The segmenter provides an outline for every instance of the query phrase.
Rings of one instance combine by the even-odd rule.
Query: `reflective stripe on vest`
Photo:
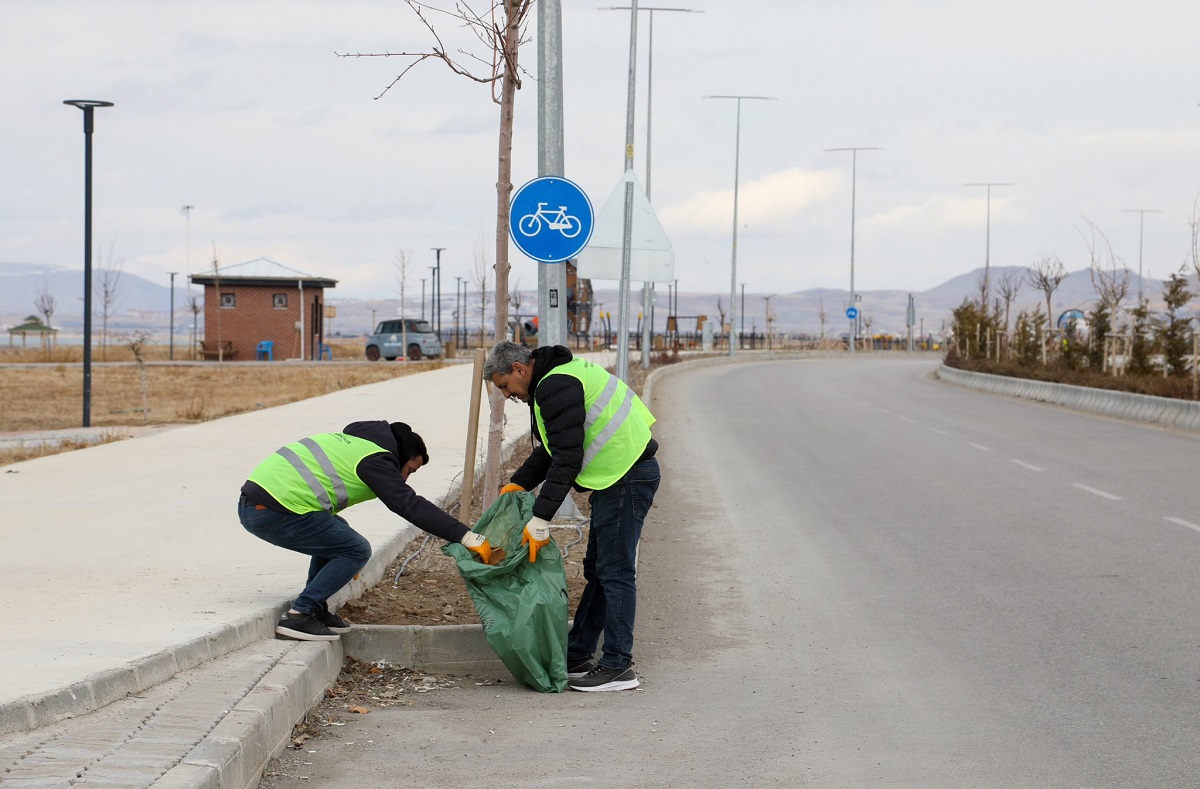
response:
[[[650,426],[656,421],[644,404],[626,384],[603,368],[590,361],[574,359],[547,372],[543,379],[554,374],[568,375],[579,380],[584,390],[585,417],[582,467],[576,481],[581,487],[597,490],[608,487],[620,479],[638,459],[651,439]],[[544,421],[535,398],[534,414],[538,432],[547,453],[553,454],[547,441]]]
[[[267,458],[252,472],[249,479],[259,485],[288,510],[299,513],[322,511],[335,514],[357,503],[375,498],[375,493],[356,475],[357,466],[364,458],[388,451],[371,441],[339,433],[327,433],[303,439],[283,447]]]

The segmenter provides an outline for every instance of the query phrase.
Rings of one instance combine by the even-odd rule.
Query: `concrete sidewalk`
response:
[[[432,462],[409,480],[419,493],[440,504],[458,489],[465,457],[472,365],[460,364],[282,406],[11,465],[0,470],[0,567],[10,612],[0,651],[0,783],[13,786],[254,786],[270,753],[341,669],[340,642],[316,644],[274,640],[274,621],[302,585],[309,560],[254,539],[238,523],[235,510],[239,487],[253,466],[284,443],[363,419],[405,420],[426,439]],[[340,592],[340,601],[377,582],[389,563],[418,531],[375,501],[350,509],[349,522],[371,541],[375,555],[360,581]],[[529,431],[525,404],[507,403],[506,443],[518,441]],[[483,400],[477,459],[482,462],[488,412]]]

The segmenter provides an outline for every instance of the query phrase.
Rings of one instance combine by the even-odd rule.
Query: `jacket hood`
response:
[[[549,371],[556,367],[573,360],[573,354],[567,347],[559,345],[539,347],[532,352],[533,369],[529,387],[531,393],[535,390],[542,377]],[[530,403],[532,407],[532,396]]]

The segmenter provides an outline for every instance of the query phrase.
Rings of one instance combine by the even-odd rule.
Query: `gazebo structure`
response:
[[[47,325],[37,316],[32,315],[26,317],[23,324],[8,329],[9,339],[9,346],[13,347],[13,340],[16,335],[22,336],[22,347],[27,347],[27,337],[32,334],[39,338],[40,347],[54,347],[58,330]]]
[[[264,257],[202,273],[189,275],[190,282],[204,287],[204,338],[201,342],[202,353],[205,359],[238,360],[321,359],[324,349],[324,289],[336,287],[336,280],[310,275]]]

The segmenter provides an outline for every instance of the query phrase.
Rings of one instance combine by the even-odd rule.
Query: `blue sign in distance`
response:
[[[858,309],[852,306],[847,308],[845,314],[848,319],[856,319],[858,316]]]
[[[518,189],[512,200],[510,208],[510,236],[523,253],[539,262],[556,263],[575,257],[586,245],[593,231],[594,217],[590,200],[580,187],[567,179],[555,176],[545,176],[530,181]]]

